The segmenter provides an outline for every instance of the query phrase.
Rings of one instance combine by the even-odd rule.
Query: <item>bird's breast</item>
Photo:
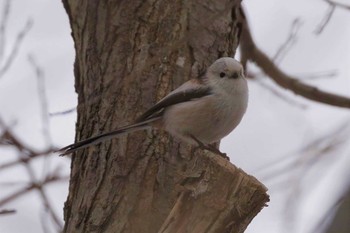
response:
[[[248,97],[245,92],[239,93],[225,93],[215,92],[211,95],[186,102],[177,104],[166,109],[163,118],[165,130],[166,130],[173,135],[191,143],[194,143],[190,136],[196,137],[199,140],[204,143],[212,143],[220,140],[232,131],[240,122],[246,110]]]

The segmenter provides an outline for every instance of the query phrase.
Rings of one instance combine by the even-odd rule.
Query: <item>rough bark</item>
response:
[[[193,1],[153,0],[114,1],[110,0],[62,0],[69,17],[76,51],[75,72],[76,90],[78,94],[78,116],[76,128],[76,139],[80,140],[125,125],[129,123],[158,100],[219,57],[233,54],[237,46],[237,29],[234,6],[238,1],[219,0],[215,1],[191,0]],[[65,225],[64,232],[124,232],[128,233],[139,232],[147,233],[162,232],[243,232],[251,220],[263,207],[268,200],[265,187],[256,180],[220,157],[179,142],[164,132],[149,131],[133,133],[78,152],[72,156],[71,175],[68,198],[64,210]]]
[[[350,217],[350,188],[347,193],[341,199],[337,204],[336,209],[337,207],[337,210],[330,224],[327,228],[329,228],[324,232],[327,233],[348,233],[350,228],[349,215]],[[322,232],[322,229],[316,229],[320,232]],[[327,217],[329,221],[329,215],[325,216]],[[322,226],[322,223],[318,224]],[[326,222],[328,221],[324,221],[322,222]]]

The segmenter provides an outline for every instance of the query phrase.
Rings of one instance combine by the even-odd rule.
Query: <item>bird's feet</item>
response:
[[[229,158],[226,153],[221,152],[220,150],[213,145],[211,144],[205,144],[203,143],[199,140],[193,136],[191,134],[191,138],[196,141],[199,147],[199,148],[207,150],[215,154],[219,155],[225,159],[229,160]]]

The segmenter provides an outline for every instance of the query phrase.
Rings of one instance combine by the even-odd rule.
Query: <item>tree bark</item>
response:
[[[240,2],[225,0],[211,1],[135,0],[131,1],[111,0],[62,0],[69,16],[76,52],[75,69],[75,85],[78,96],[78,116],[76,128],[76,139],[79,140],[126,125],[169,92],[191,77],[197,76],[205,67],[221,56],[232,56],[237,48],[239,31],[234,7]],[[183,143],[160,131],[145,131],[130,134],[75,153],[72,158],[69,193],[64,210],[65,227],[63,232],[123,232],[128,233],[183,232],[243,232],[251,220],[263,207],[268,200],[265,187],[255,179],[222,158]]]
[[[348,191],[341,199],[337,204],[336,208],[337,208],[336,212],[331,221],[330,224],[324,232],[327,233],[348,233],[350,228],[349,215],[350,217],[350,188]],[[323,232],[322,229],[316,229],[320,231],[318,232]],[[322,222],[327,222],[324,218]],[[322,223],[318,224],[322,226]],[[329,215],[325,217],[329,217]],[[330,212],[332,211],[327,211]]]

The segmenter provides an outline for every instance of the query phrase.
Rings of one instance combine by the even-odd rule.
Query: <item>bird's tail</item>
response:
[[[102,134],[74,143],[62,148],[56,152],[59,152],[61,157],[62,156],[72,153],[76,151],[90,146],[99,143],[127,133],[144,129],[151,127],[150,123],[156,120],[157,120],[157,118],[153,118],[153,119],[146,121],[129,125],[107,133]]]

